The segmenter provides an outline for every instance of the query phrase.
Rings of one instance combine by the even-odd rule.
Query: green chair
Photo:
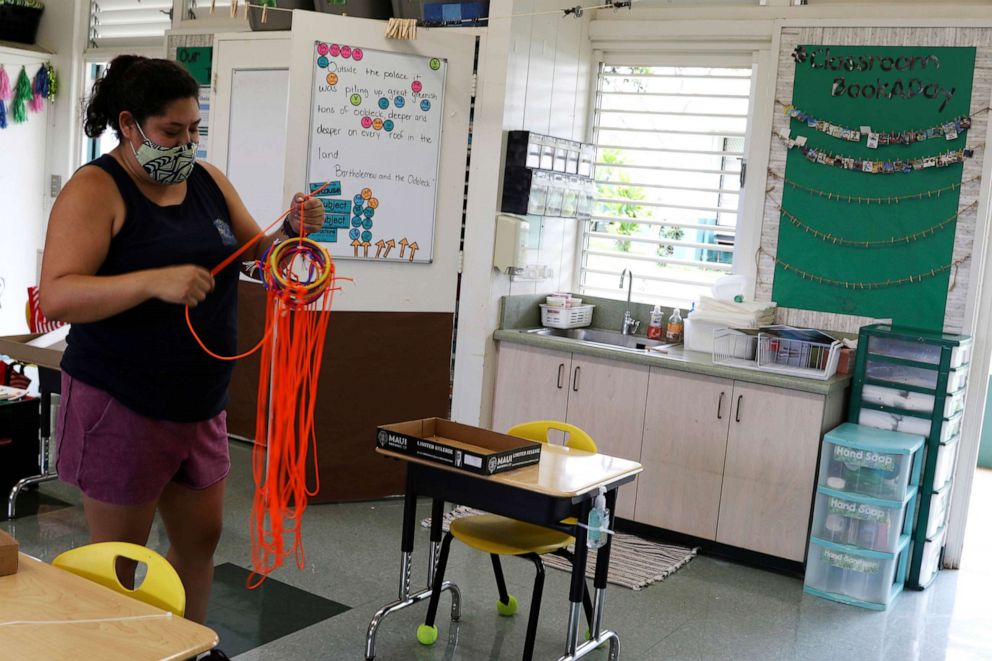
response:
[[[462,517],[451,522],[449,530],[443,539],[435,575],[426,621],[418,627],[417,637],[420,644],[431,645],[437,640],[438,630],[434,623],[451,541],[454,538],[472,548],[490,555],[498,591],[497,611],[504,616],[512,616],[518,609],[518,600],[508,593],[499,556],[506,555],[523,557],[535,563],[536,572],[523,655],[525,661],[532,658],[544,582],[544,565],[540,556],[551,552],[574,562],[573,555],[566,548],[576,540],[573,536],[563,532],[492,514],[481,514]],[[518,424],[507,431],[509,435],[547,444],[549,431],[555,430],[567,433],[566,446],[574,450],[596,453],[598,447],[588,434],[576,426],[563,422],[544,420]],[[584,588],[583,599],[587,619],[591,624],[592,606],[588,591]],[[575,526],[577,522],[574,517],[562,521],[563,525]]]

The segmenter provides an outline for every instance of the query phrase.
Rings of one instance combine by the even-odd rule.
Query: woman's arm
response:
[[[206,269],[191,264],[139,271],[113,276],[95,276],[105,259],[115,230],[123,221],[125,210],[124,204],[111,177],[97,167],[85,167],[72,177],[56,201],[50,216],[45,246],[40,287],[42,313],[48,318],[71,323],[84,323],[98,321],[120,313],[152,298],[158,298],[167,302],[194,306],[203,300],[213,287],[213,278]]]
[[[262,231],[249,212],[229,179],[217,168],[211,164],[199,161],[211,175],[224,195],[228,207],[232,230],[238,240],[238,245],[243,245]],[[318,198],[311,198],[304,203],[303,225],[307,233],[318,231],[322,227],[324,219],[323,205]],[[280,227],[276,232],[261,239],[244,255],[243,261],[258,259],[275,240],[289,238]],[[291,202],[295,207],[289,217],[290,225],[299,233],[300,217],[296,206],[303,197],[303,193],[297,193]],[[265,219],[270,222],[275,219]]]

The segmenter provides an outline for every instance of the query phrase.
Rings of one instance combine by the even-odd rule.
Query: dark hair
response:
[[[147,117],[163,114],[167,105],[178,99],[198,96],[199,86],[190,74],[178,64],[169,60],[147,58],[135,55],[120,55],[113,59],[104,75],[95,82],[86,106],[85,133],[88,137],[95,138],[101,135],[108,125],[116,132],[119,140],[122,136],[118,122],[121,111],[129,111],[140,125]]]

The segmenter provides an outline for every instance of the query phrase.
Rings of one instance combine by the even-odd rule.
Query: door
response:
[[[502,342],[499,346],[499,352],[492,429],[504,433],[515,424],[536,420],[553,420],[564,421],[566,417],[571,357],[570,353],[541,349],[529,346]]]
[[[779,388],[734,382],[732,417],[729,431],[717,536],[719,542],[801,562],[805,556],[810,515],[824,408],[824,396]]]
[[[289,200],[283,196],[283,186],[289,89],[290,39],[282,34],[278,38],[251,33],[237,38],[219,38],[215,41],[214,68],[209,129],[208,160],[226,173],[259,226],[265,228],[286,209]]]
[[[573,354],[571,374],[568,384],[568,396],[566,421],[583,429],[594,439],[601,453],[637,461],[641,460],[641,442],[648,388],[649,367]],[[620,488],[616,508],[618,517],[634,519],[637,480]]]
[[[652,367],[649,381],[641,459],[645,471],[639,476],[635,517],[637,521],[707,539],[716,539],[734,381]]]

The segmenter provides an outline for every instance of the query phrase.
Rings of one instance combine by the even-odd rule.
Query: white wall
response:
[[[592,51],[587,37],[589,14],[580,19],[556,13],[576,3],[565,0],[493,0],[490,5],[490,23],[481,43],[466,230],[457,335],[452,417],[462,422],[487,426],[491,420],[496,354],[492,336],[498,324],[500,298],[505,295],[571,289],[577,227],[575,219],[545,219],[540,248],[531,252],[529,261],[551,266],[555,277],[535,282],[511,281],[507,276],[492,271],[495,218],[499,208],[502,138],[504,130],[528,130],[576,140],[586,140],[587,115]],[[538,16],[522,16],[542,12],[557,12]]]

